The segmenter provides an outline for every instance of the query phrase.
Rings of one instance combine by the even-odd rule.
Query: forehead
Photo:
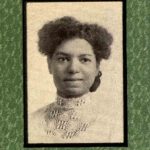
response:
[[[69,55],[74,55],[72,56],[77,55],[87,54],[94,55],[92,47],[86,40],[78,38],[74,38],[76,39],[70,39],[65,41],[59,46],[58,47],[55,52],[56,53],[65,53]]]

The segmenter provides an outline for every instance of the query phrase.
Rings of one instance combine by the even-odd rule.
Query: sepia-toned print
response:
[[[27,3],[27,60],[28,88],[28,142],[31,143],[124,143],[123,122],[123,70],[122,23],[122,3],[104,2],[98,2],[56,3]]]

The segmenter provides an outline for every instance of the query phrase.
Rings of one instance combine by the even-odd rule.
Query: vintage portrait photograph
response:
[[[41,143],[45,144],[92,143],[124,143],[124,108],[124,99],[123,64],[124,60],[123,53],[123,2],[108,1],[104,2],[96,1],[98,2],[27,2],[26,7],[26,35],[27,43],[26,47],[27,91],[26,101],[27,113],[27,131],[25,131],[27,134],[28,144],[36,144]]]

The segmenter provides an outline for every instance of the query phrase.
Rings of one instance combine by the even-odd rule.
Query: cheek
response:
[[[52,69],[52,73],[55,85],[58,86],[60,86],[62,83],[63,77],[64,79],[64,74],[65,70],[64,67],[60,66],[56,65],[58,66],[53,67]]]
[[[60,76],[61,78],[61,76],[64,72],[65,69],[64,66],[60,65],[53,65],[52,69],[52,73],[54,76],[58,76],[59,77]]]
[[[62,80],[60,74],[55,72],[55,74],[53,74],[53,80],[55,85],[57,89],[60,89],[61,88],[63,84],[62,85]]]
[[[94,69],[95,68],[91,69],[88,68],[88,71],[87,69],[84,75],[85,77],[85,81],[88,85],[92,85],[94,81],[98,71],[97,70],[96,68]]]
[[[55,69],[54,71],[53,69],[53,77],[54,81],[59,83],[62,77],[62,73],[61,70],[59,70]]]

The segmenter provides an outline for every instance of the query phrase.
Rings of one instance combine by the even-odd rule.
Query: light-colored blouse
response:
[[[83,97],[75,98],[66,98],[68,99],[58,96],[56,98],[56,102],[53,103],[39,110],[32,114],[29,118],[29,143],[104,143],[123,142],[123,133],[117,133],[117,126],[109,117],[105,116],[101,113],[100,112],[97,105],[98,104],[93,101],[92,100],[91,96],[88,92],[88,94],[81,96]]]

